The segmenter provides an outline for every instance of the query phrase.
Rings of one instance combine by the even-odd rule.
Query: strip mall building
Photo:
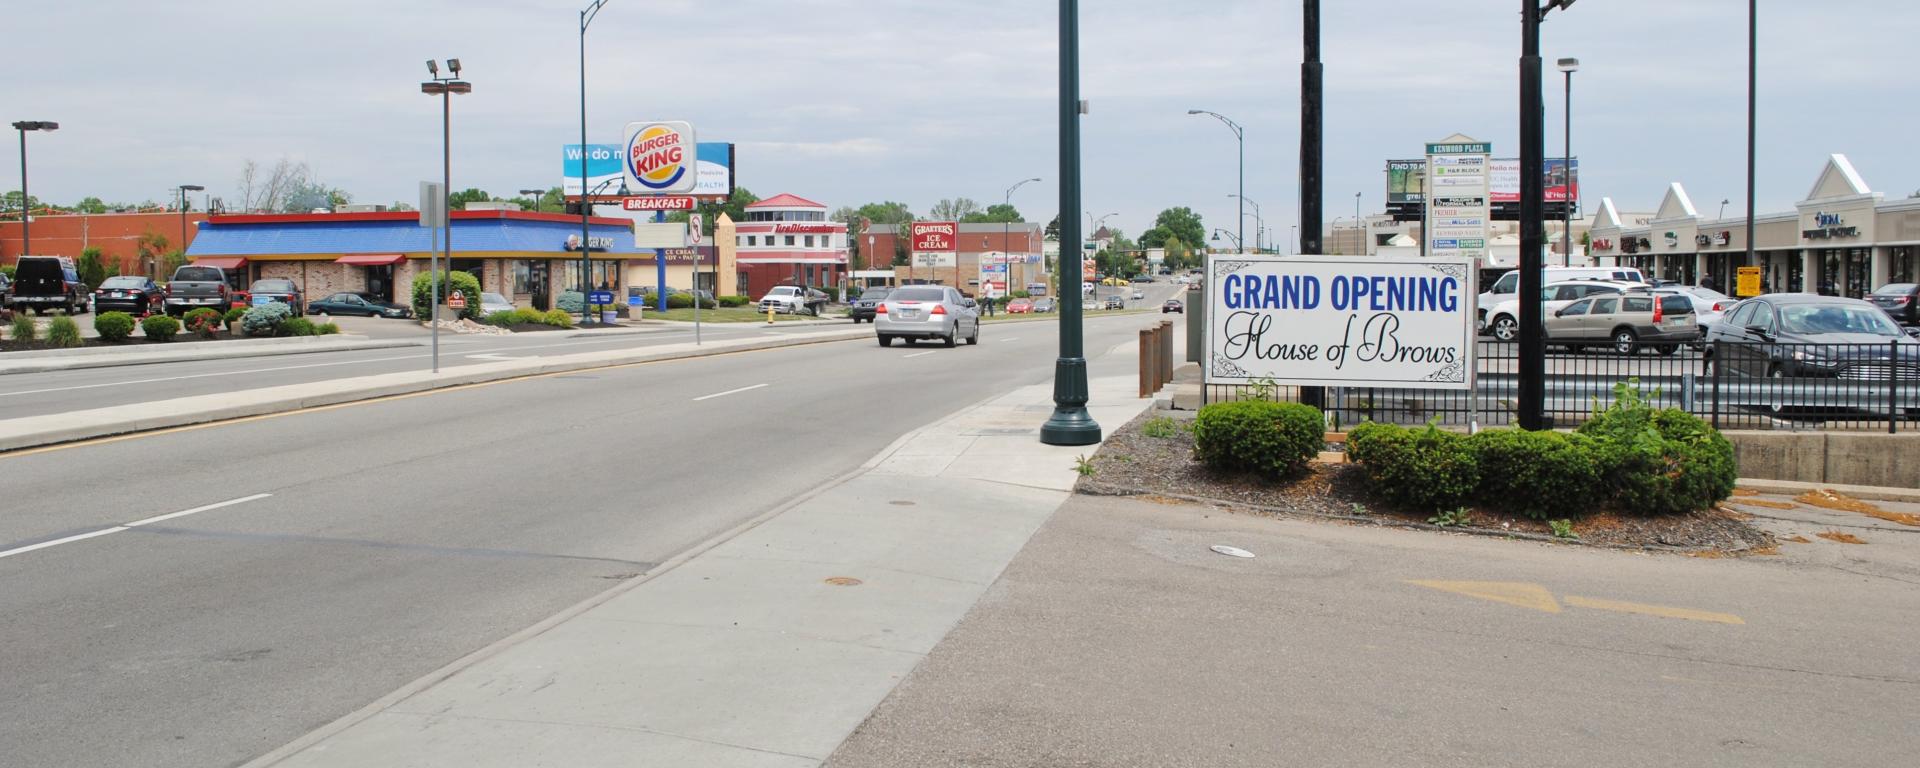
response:
[[[311,300],[339,291],[362,291],[405,302],[413,277],[426,271],[437,246],[438,229],[418,226],[419,214],[405,212],[270,215],[213,216],[201,226],[187,254],[192,263],[226,268],[238,288],[262,278],[292,278]],[[550,309],[560,293],[580,286],[584,245],[588,285],[625,294],[627,288],[647,289],[657,285],[654,251],[637,249],[631,220],[591,217],[587,242],[581,243],[581,220],[577,216],[509,210],[467,210],[451,212],[452,268],[477,276],[484,290],[509,296],[517,306]],[[734,282],[718,277],[735,273],[732,222],[721,217],[713,244],[699,249],[671,249],[666,252],[668,286],[679,288],[729,286]]]
[[[1832,155],[1804,200],[1796,204],[1795,211],[1755,216],[1754,235],[1755,264],[1760,267],[1765,291],[1809,292],[1858,298],[1887,283],[1914,282],[1920,275],[1920,198],[1886,200],[1883,194],[1872,191],[1844,155]],[[1736,267],[1747,265],[1745,218],[1702,218],[1683,187],[1675,182],[1669,185],[1658,211],[1646,226],[1624,226],[1611,198],[1603,198],[1591,231],[1591,254],[1601,262],[1637,266],[1648,274],[1692,285],[1710,278],[1718,288],[1731,294]]]

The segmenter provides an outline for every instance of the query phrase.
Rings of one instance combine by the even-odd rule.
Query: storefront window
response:
[[[1915,249],[1911,247],[1896,247],[1889,250],[1890,266],[1890,282],[1915,282],[1916,266],[1916,258]]]
[[[1817,294],[1830,296],[1837,295],[1840,289],[1842,265],[1841,258],[1841,251],[1833,249],[1819,250],[1819,257],[1820,273],[1817,285]]]
[[[528,294],[533,291],[531,262],[524,260],[516,260],[511,262],[513,291],[517,294]]]
[[[1845,288],[1845,296],[1853,298],[1861,298],[1871,291],[1870,280],[1870,250],[1863,248],[1847,249],[1845,280],[1843,284]]]
[[[1804,260],[1800,251],[1792,251],[1788,254],[1787,263],[1788,269],[1787,292],[1805,292]]]

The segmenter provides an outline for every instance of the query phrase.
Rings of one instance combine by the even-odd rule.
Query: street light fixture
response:
[[[1544,114],[1539,29],[1542,18],[1552,10],[1569,8],[1576,0],[1548,0],[1543,7],[1538,0],[1522,0],[1522,53],[1519,62],[1520,107],[1519,111],[1520,159],[1520,319],[1517,420],[1520,427],[1531,431],[1548,428],[1545,412],[1543,310],[1540,296],[1542,283],[1544,238],[1543,217]]]
[[[178,186],[180,198],[180,208],[181,238],[179,244],[180,251],[184,254],[187,247],[187,233],[188,229],[187,212],[187,200],[186,193],[190,191],[204,191],[204,186],[200,185],[184,184]]]
[[[1564,108],[1563,127],[1564,131],[1563,156],[1563,266],[1571,266],[1571,214],[1573,206],[1573,170],[1571,164],[1571,77],[1579,68],[1578,58],[1559,58],[1556,66],[1565,76],[1565,87],[1563,101]]]
[[[1723,198],[1717,217],[1717,219],[1724,219],[1724,213],[1725,209],[1730,202],[1730,199]]]
[[[542,204],[546,190],[532,189],[521,189],[518,193],[524,196],[528,196],[534,203],[534,211],[538,212]]]
[[[1255,210],[1255,216],[1257,225],[1254,253],[1262,253],[1260,233],[1264,230],[1264,220],[1260,205],[1255,201],[1240,194],[1231,194],[1227,196],[1238,199],[1243,204],[1252,205]]]
[[[1362,193],[1357,191],[1354,196],[1355,202],[1355,213],[1354,220],[1357,232],[1357,255],[1366,255],[1367,250],[1365,242],[1366,236],[1360,213]]]
[[[441,192],[449,198],[439,202],[445,216],[442,243],[445,260],[450,270],[451,258],[451,211],[446,210],[450,205],[451,188],[450,179],[450,96],[471,93],[471,83],[457,79],[461,68],[458,59],[447,59],[450,76],[441,77],[433,61],[427,61],[431,79],[421,84],[423,94],[441,96],[443,103],[443,186]],[[437,374],[439,368],[438,341],[441,273],[437,258],[430,254],[430,317],[433,329],[432,371]],[[479,301],[477,296],[471,300]]]
[[[1008,288],[1009,294],[1013,289],[1011,278],[1011,266],[1006,264],[1005,253],[1009,250],[1010,232],[1010,221],[1003,221],[1003,265],[1008,271]],[[1042,181],[1037,177],[1022,180],[1007,189],[1003,197],[1003,207],[1010,209],[1010,200],[1011,194],[1025,184]],[[1023,280],[1026,278],[1023,260],[1022,276]],[[1008,211],[1002,211],[1004,215]],[[983,289],[987,286],[983,285]]]
[[[21,255],[31,255],[30,241],[31,199],[28,189],[26,133],[30,131],[53,131],[58,129],[58,123],[51,121],[18,121],[11,124],[20,134],[22,227],[23,241]]]
[[[1226,116],[1208,110],[1190,109],[1187,114],[1192,115],[1206,115],[1216,118],[1232,130],[1236,137],[1239,155],[1238,165],[1239,171],[1238,193],[1244,194],[1244,131],[1241,126]],[[1237,233],[1244,243],[1244,208],[1243,206],[1237,219]]]

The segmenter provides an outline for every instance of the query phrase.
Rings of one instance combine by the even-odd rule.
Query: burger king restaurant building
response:
[[[291,278],[310,301],[340,291],[359,291],[406,303],[414,276],[427,272],[438,230],[419,226],[417,212],[371,212],[274,215],[213,216],[201,227],[187,254],[191,263],[224,267],[238,288],[262,278]],[[451,211],[451,268],[476,275],[484,290],[511,297],[516,306],[551,309],[560,293],[579,288],[583,245],[588,261],[589,286],[623,293],[630,283],[645,289],[655,284],[654,251],[637,249],[631,220],[599,217],[590,218],[587,242],[581,243],[581,220],[577,216],[509,210]],[[692,287],[697,272],[731,274],[732,244],[722,246],[708,249],[696,268],[696,252],[669,252],[669,286]]]
[[[1859,298],[1883,285],[1920,279],[1920,197],[1887,201],[1882,193],[1872,191],[1844,155],[1831,155],[1806,197],[1790,212],[1756,215],[1754,231],[1755,266],[1761,267],[1763,291],[1803,292]],[[1733,295],[1736,269],[1746,264],[1745,217],[1713,218],[1701,217],[1682,185],[1670,183],[1656,215],[1645,227],[1622,227],[1611,198],[1603,198],[1592,232],[1591,254],[1600,262],[1640,267],[1647,275],[1694,285],[1710,280],[1717,289]]]

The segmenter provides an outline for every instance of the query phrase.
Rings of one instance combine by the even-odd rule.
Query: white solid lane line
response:
[[[935,354],[936,351],[927,351],[923,352],[917,353],[904,356],[902,359],[909,359]]]
[[[260,493],[253,495],[215,503],[177,512],[156,516],[133,522],[124,523],[123,527],[130,528],[181,517],[270,497],[271,493]]]
[[[1012,337],[1008,338],[1000,339],[995,339],[996,342],[1003,343],[1018,341],[1020,339],[1017,337]]]
[[[770,385],[764,383],[754,385],[725,391],[694,398],[693,401],[698,402],[754,390],[761,389]]]
[[[0,559],[65,544],[125,531],[135,527],[181,517],[270,497],[271,493],[261,493],[172,513],[161,515],[85,533],[70,536],[20,547],[0,552]]]

